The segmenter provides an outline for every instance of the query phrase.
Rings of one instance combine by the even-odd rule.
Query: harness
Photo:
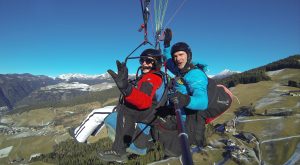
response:
[[[168,100],[168,89],[169,85],[168,76],[167,74],[161,71],[157,71],[153,73],[161,77],[163,81],[162,82],[161,86],[156,90],[155,96],[157,103],[156,107],[153,109],[157,109],[161,107],[166,105]]]

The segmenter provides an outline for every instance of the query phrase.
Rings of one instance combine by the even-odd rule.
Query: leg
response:
[[[132,136],[134,132],[135,128],[135,121],[133,116],[128,113],[127,109],[121,108],[120,108],[117,113],[117,120],[116,127],[115,136],[112,148],[112,150],[105,151],[99,153],[99,158],[104,161],[111,162],[125,162],[128,160],[126,152],[126,149],[129,145],[132,139]]]
[[[133,133],[134,131],[135,122],[133,121],[131,116],[129,115],[128,114],[125,109],[120,109],[118,112],[117,119],[116,130],[115,139],[112,148],[115,151],[121,154],[125,154],[126,150],[127,146],[128,148],[130,141],[131,143]]]

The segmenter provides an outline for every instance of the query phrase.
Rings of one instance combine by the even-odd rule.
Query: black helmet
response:
[[[162,64],[162,55],[160,50],[154,49],[147,49],[143,51],[140,56],[140,62],[143,58],[144,57],[152,57],[154,60],[154,69],[158,70],[159,69],[161,68]]]
[[[171,49],[171,54],[173,59],[173,57],[174,53],[178,51],[184,51],[186,52],[188,56],[187,63],[188,65],[191,61],[192,57],[192,53],[191,49],[188,44],[187,44],[184,42],[179,42],[175,44],[174,44]]]

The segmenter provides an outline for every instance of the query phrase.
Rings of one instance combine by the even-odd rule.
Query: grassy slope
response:
[[[289,79],[290,80],[294,80],[300,83],[300,78],[299,69],[284,69],[284,70],[271,76],[272,81],[266,81],[250,84],[240,84],[230,90],[238,97],[240,104],[235,98],[230,109],[214,121],[214,124],[222,123],[231,119],[235,116],[233,112],[242,106],[255,106],[258,101],[269,95],[269,93],[275,90],[283,91],[296,90],[297,88],[286,86]],[[299,117],[292,116],[276,120],[271,120],[250,122],[239,124],[238,128],[240,131],[251,132],[256,134],[260,140],[268,140],[274,138],[278,138],[297,135],[300,135],[300,129],[297,123],[300,123]],[[300,141],[300,138],[294,138],[287,141],[281,141],[261,144],[263,158],[271,158],[271,160],[266,159],[268,163],[275,164],[279,162],[282,164],[293,154],[297,145]],[[295,107],[299,101],[299,97],[284,96],[279,102],[265,106],[263,109],[256,109],[257,113],[263,113],[265,109],[286,107],[287,108],[291,108],[295,113],[300,113],[300,107]],[[222,151],[216,151],[207,153],[207,155],[195,154],[193,158],[196,164],[213,164],[213,160],[222,160]],[[253,117],[248,117],[247,120],[260,119],[265,119],[266,117],[255,116]],[[230,160],[225,163],[227,165],[236,163]]]
[[[235,101],[229,111],[224,115],[219,118],[216,122],[224,121],[229,119],[233,116],[232,112],[242,105],[248,105],[252,103],[254,105],[263,98],[267,97],[274,100],[274,97],[278,97],[280,101],[264,106],[260,109],[256,109],[257,113],[263,113],[265,109],[269,110],[275,108],[292,109],[294,113],[300,113],[300,106],[296,107],[297,104],[299,104],[299,97],[283,96],[277,96],[291,90],[299,90],[298,88],[290,87],[286,86],[289,79],[290,80],[294,80],[300,83],[300,78],[299,69],[285,69],[280,72],[271,76],[272,81],[266,81],[253,84],[241,84],[236,87],[232,90],[235,95],[241,100],[241,105],[239,105]],[[243,131],[255,133],[261,141],[265,140],[269,140],[275,138],[282,138],[292,136],[296,136],[300,135],[300,130],[299,125],[300,121],[299,116],[283,117],[279,119],[270,120],[254,121],[240,124],[238,128]],[[284,140],[271,142],[262,144],[261,146],[263,158],[265,158],[268,163],[275,164],[283,164],[293,153],[297,145],[300,141],[300,138],[293,138],[289,140]],[[252,117],[248,117],[247,120],[263,119],[271,117],[265,117],[256,116]],[[269,94],[275,91],[278,95],[273,96]]]
[[[284,69],[283,71],[276,75],[271,76],[272,81],[264,81],[256,83],[250,84],[240,84],[230,89],[234,95],[238,97],[240,104],[238,103],[237,99],[234,99],[233,103],[228,111],[224,113],[224,114],[214,122],[221,122],[226,121],[233,118],[233,112],[236,111],[239,107],[244,106],[255,105],[256,102],[265,97],[273,90],[275,85],[277,90],[278,89],[279,89],[287,91],[290,90],[300,90],[297,88],[285,86],[290,79],[300,82],[300,78],[299,69]],[[266,107],[265,108],[287,107],[296,108],[293,106],[296,106],[299,101],[299,97],[288,97],[279,102]],[[257,109],[258,112],[261,112],[265,109]]]
[[[9,116],[8,119],[13,122],[15,126],[31,126],[29,127],[39,126],[43,123],[52,122],[56,123],[55,125],[51,125],[49,129],[55,130],[54,134],[43,136],[35,136],[15,139],[8,135],[0,135],[0,149],[10,146],[14,146],[8,157],[0,159],[0,164],[8,164],[8,162],[18,158],[24,158],[28,160],[31,154],[38,153],[50,153],[52,150],[52,146],[61,141],[72,138],[67,134],[67,129],[72,126],[77,126],[86,116],[93,109],[103,106],[97,102],[93,102],[95,103],[90,103],[78,105],[72,107],[52,108],[46,108],[33,110],[21,113],[22,114],[14,114]],[[91,142],[95,142],[102,138],[107,136],[104,129],[104,133],[100,135],[89,139]]]

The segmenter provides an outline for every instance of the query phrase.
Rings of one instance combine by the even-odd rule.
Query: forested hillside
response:
[[[268,71],[272,71],[287,68],[300,68],[300,55],[294,55],[272,63],[256,68],[237,74],[235,74],[220,80],[217,81],[222,84],[223,84],[228,87],[233,87],[237,85],[238,84],[244,84],[255,83],[261,81],[266,81],[270,80],[270,77],[266,75],[267,70]]]

